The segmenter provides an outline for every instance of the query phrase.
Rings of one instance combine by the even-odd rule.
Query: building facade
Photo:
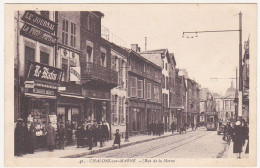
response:
[[[127,65],[128,51],[112,43],[111,44],[111,65],[112,70],[114,70],[118,72],[118,86],[112,89],[111,92],[111,117],[112,134],[113,136],[116,131],[116,129],[120,129],[120,133],[125,134],[126,130],[126,104],[126,100],[128,96],[127,87],[127,72],[128,68]]]
[[[246,42],[245,40],[244,48],[245,52],[244,53],[243,64],[242,66],[243,70],[242,77],[243,89],[242,94],[243,92],[242,101],[242,119],[243,119],[247,122],[249,122],[249,62],[250,52],[249,47],[250,42],[249,38]]]
[[[130,135],[141,133],[147,133],[147,127],[148,123],[158,122],[162,122],[163,118],[161,108],[162,93],[161,92],[161,67],[145,58],[138,53],[140,50],[137,44],[133,44],[131,50],[129,50],[129,55],[127,64],[129,65],[128,72],[128,100],[129,122],[129,131]]]

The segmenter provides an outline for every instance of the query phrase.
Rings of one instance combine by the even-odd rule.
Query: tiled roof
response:
[[[161,66],[161,54],[155,53],[154,54],[148,53],[139,53],[141,56],[152,62],[158,66],[162,67]]]

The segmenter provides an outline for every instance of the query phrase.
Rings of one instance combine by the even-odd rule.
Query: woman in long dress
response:
[[[233,153],[236,153],[237,154],[237,158],[241,158],[242,146],[244,141],[244,137],[243,132],[242,130],[240,121],[237,121],[232,131],[233,148]]]

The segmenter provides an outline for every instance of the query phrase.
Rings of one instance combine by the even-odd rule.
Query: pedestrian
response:
[[[87,150],[92,150],[93,142],[93,133],[92,129],[93,131],[93,126],[90,124],[88,125],[87,126],[86,134],[87,138],[87,142],[89,149]]]
[[[156,133],[156,129],[155,131],[156,127],[156,126],[154,122],[152,122],[151,127],[153,134],[154,136]]]
[[[108,141],[108,137],[109,133],[108,128],[105,122],[106,121],[103,121],[101,127],[101,133],[103,140],[102,138],[103,142]]]
[[[193,131],[194,129],[194,123],[192,121],[191,125]]]
[[[26,147],[27,153],[32,154],[34,153],[35,148],[36,134],[36,130],[34,125],[33,122],[29,121],[28,121],[27,125],[27,129],[26,133],[27,133],[25,138],[26,142]]]
[[[114,133],[115,137],[114,141],[113,146],[116,144],[118,144],[120,149],[120,142],[121,142],[120,138],[119,129],[116,129],[116,133],[115,134]]]
[[[93,124],[92,126],[93,126],[92,128],[93,142],[95,148],[97,146],[98,138],[98,129],[96,121],[95,120]]]
[[[245,149],[242,151],[246,152],[246,149],[245,148],[247,147],[249,134],[249,129],[247,125],[247,124],[244,119],[242,119],[241,124],[241,129],[243,136],[243,144],[242,142],[243,148],[241,149]]]
[[[51,123],[50,121],[46,128],[46,133],[47,143],[47,147],[50,152],[53,152],[54,147],[55,143],[55,136],[56,132],[55,134],[55,129],[51,124]]]
[[[246,126],[248,130],[247,133],[247,143],[245,153],[248,154],[249,152],[249,127],[247,122],[245,126]]]
[[[175,124],[173,120],[170,127],[171,127],[172,134],[174,135],[175,125]]]
[[[107,129],[106,134],[106,139],[107,143],[109,140],[109,136],[110,134],[109,135],[110,131],[110,127],[109,124],[105,119],[104,121]]]
[[[227,134],[226,139],[228,144],[230,144],[232,134],[232,130],[233,130],[231,125],[229,121],[227,124],[227,126],[226,130]]]
[[[79,125],[76,132],[77,142],[77,148],[81,147],[79,146],[84,147],[84,128],[83,127]]]
[[[63,125],[63,122],[59,123],[59,124],[57,128],[57,137],[58,147],[59,149],[63,149],[64,151],[64,147],[65,133],[65,129]]]
[[[231,135],[233,142],[233,153],[236,153],[237,154],[237,158],[241,159],[239,158],[241,158],[242,146],[244,140],[244,136],[241,128],[241,122],[239,121],[237,121],[232,131],[232,137]]]
[[[71,145],[71,144],[73,140],[72,141],[73,131],[73,126],[70,120],[68,120],[66,127],[66,131],[67,145]]]
[[[24,139],[23,129],[22,125],[23,119],[19,118],[18,117],[15,129],[14,138],[15,147],[15,151],[14,152],[15,156],[21,156],[22,154],[22,146],[24,142],[23,143]]]
[[[225,142],[227,139],[227,125],[224,125],[223,128],[223,138],[222,138]],[[219,127],[220,127],[220,126],[219,125]]]

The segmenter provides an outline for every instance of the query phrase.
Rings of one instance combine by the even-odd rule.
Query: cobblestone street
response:
[[[227,147],[226,143],[222,141],[222,136],[217,135],[216,131],[206,131],[204,128],[199,130],[193,131],[168,137],[139,144],[119,149],[117,149],[105,152],[92,155],[84,156],[90,158],[150,158],[209,158],[226,157]]]

